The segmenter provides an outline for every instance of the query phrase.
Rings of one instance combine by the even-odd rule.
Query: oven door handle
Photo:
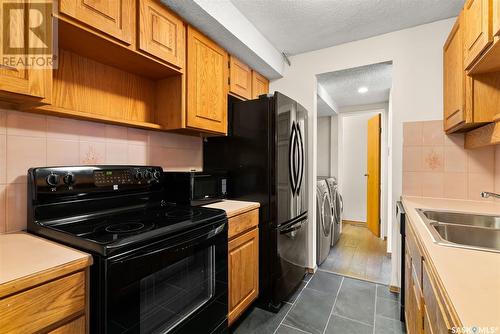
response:
[[[150,250],[146,250],[135,252],[129,256],[122,257],[111,261],[111,263],[121,264],[160,253],[168,250],[174,248],[179,248],[183,245],[189,245],[190,248],[202,241],[210,239],[221,233],[221,232],[225,230],[226,222],[209,231],[200,235],[197,235],[193,237],[188,239],[180,242],[169,244],[167,240],[167,246],[164,247],[151,249],[151,245],[146,248]],[[165,244],[165,241],[160,242]]]

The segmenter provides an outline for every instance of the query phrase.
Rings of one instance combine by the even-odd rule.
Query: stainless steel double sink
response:
[[[490,215],[483,215],[467,213],[447,211],[437,211],[422,209],[417,209],[418,214],[420,215],[431,234],[434,242],[441,245],[500,253],[500,216]]]

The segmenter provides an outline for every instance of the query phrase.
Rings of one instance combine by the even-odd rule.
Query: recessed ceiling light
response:
[[[363,86],[364,87],[360,87],[358,90],[358,93],[363,94],[367,92],[368,90],[368,88]]]

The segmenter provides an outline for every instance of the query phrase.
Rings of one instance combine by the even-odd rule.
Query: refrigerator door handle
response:
[[[303,178],[305,164],[304,151],[304,147],[303,140],[299,124],[297,123],[296,127],[297,133],[297,139],[299,144],[298,146],[299,154],[298,152],[299,159],[298,164],[299,162],[299,170],[297,184],[297,194],[301,193],[300,192],[302,182]]]
[[[296,178],[296,170],[295,158],[296,136],[296,131],[295,122],[292,122],[290,138],[289,143],[289,175],[290,183],[292,194],[294,197],[297,189]]]

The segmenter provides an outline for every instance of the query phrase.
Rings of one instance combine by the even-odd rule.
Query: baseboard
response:
[[[394,293],[400,293],[400,288],[396,286],[389,285],[389,291],[390,291]]]
[[[342,220],[342,221],[343,224],[347,224],[357,226],[362,226],[366,227],[366,222],[359,221],[347,220]]]

